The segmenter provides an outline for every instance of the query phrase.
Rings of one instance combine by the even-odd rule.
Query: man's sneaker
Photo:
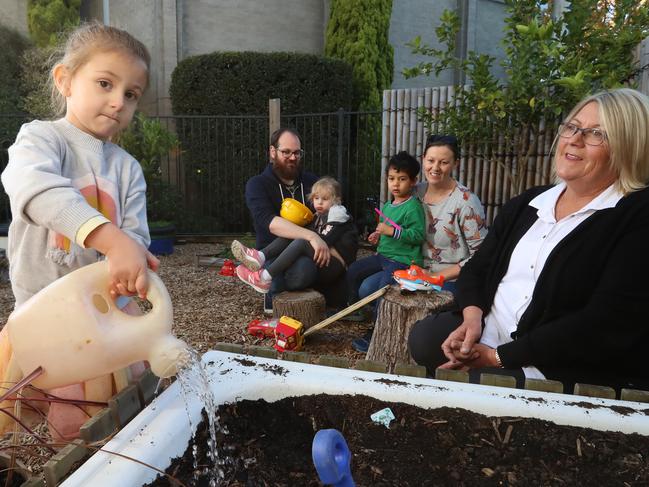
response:
[[[271,283],[270,281],[267,282],[261,279],[261,271],[257,271],[253,272],[248,269],[243,265],[239,265],[236,269],[236,273],[240,280],[254,288],[257,291],[261,293],[268,293],[270,289]]]
[[[271,293],[267,293],[263,295],[263,311],[265,315],[273,316],[273,302]]]
[[[262,267],[264,260],[262,254],[255,249],[247,247],[237,240],[233,240],[231,247],[232,255],[248,269],[252,271],[257,271]]]

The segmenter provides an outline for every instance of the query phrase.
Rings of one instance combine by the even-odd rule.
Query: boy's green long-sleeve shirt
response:
[[[412,195],[408,200],[399,204],[386,203],[382,210],[385,215],[402,227],[400,231],[395,230],[394,237],[384,235],[380,236],[377,252],[387,258],[409,265],[413,262],[418,265],[423,266],[422,244],[425,240],[425,217],[423,209],[418,199]]]

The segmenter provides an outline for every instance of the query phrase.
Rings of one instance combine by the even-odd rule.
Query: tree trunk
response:
[[[414,323],[432,313],[451,308],[454,303],[453,295],[449,291],[404,293],[403,295],[396,284],[390,288],[379,303],[378,314],[372,338],[366,359],[387,363],[388,371],[392,372],[396,363],[414,364],[409,354],[407,344],[410,331]]]
[[[305,330],[324,319],[325,315],[325,298],[320,292],[310,289],[299,291],[289,291],[283,292],[273,297],[273,313],[274,317],[278,318],[284,315],[288,316],[301,322]]]

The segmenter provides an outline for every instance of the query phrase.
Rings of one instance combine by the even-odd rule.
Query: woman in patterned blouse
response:
[[[449,135],[430,135],[427,140],[423,157],[423,171],[426,181],[418,184],[415,192],[422,203],[426,218],[426,239],[422,249],[426,268],[434,275],[443,275],[446,283],[444,288],[453,292],[455,285],[455,280],[459,275],[461,268],[480,246],[487,232],[482,204],[476,195],[452,178],[452,173],[459,162],[459,149],[456,137]]]

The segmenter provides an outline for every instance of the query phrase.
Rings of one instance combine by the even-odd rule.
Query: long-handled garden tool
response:
[[[347,315],[357,310],[382,296],[390,286],[387,285],[326,319],[316,324],[305,331],[302,323],[288,316],[282,316],[279,320],[275,329],[275,335],[276,341],[274,348],[281,352],[288,351],[297,351],[301,349],[305,337],[328,326]]]

